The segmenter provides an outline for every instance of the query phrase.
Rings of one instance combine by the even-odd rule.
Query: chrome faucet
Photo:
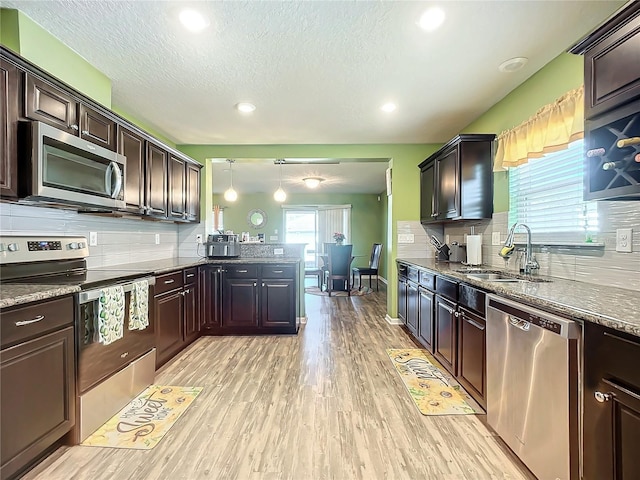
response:
[[[511,256],[514,250],[514,243],[515,231],[518,226],[521,226],[525,228],[527,237],[527,242],[524,261],[524,274],[533,274],[533,271],[539,269],[539,265],[533,256],[531,238],[531,231],[529,227],[522,223],[515,223],[509,231],[503,247],[499,253],[500,256],[507,259]]]

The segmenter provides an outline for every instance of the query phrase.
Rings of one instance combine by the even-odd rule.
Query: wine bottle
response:
[[[616,161],[614,162],[606,162],[602,165],[602,169],[605,170],[621,169],[625,166],[626,162],[622,161]]]
[[[640,145],[640,137],[631,137],[624,139],[618,140],[616,144],[618,148],[623,148],[628,146],[639,145]]]
[[[595,149],[591,149],[586,152],[586,156],[590,158],[593,157],[599,157],[603,156],[606,152],[607,151],[603,148],[593,148]]]

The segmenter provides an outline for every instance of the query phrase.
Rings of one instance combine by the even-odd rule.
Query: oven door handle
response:
[[[85,291],[80,293],[78,297],[78,303],[82,305],[99,299],[102,291],[102,289],[95,289],[93,290]],[[155,284],[155,277],[146,277],[142,278],[128,282],[122,285],[125,293],[130,292],[133,288],[133,284],[139,281],[147,280],[150,286]]]

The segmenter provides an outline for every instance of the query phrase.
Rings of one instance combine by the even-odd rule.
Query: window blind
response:
[[[572,242],[581,243],[597,232],[597,203],[583,201],[583,139],[570,144],[566,150],[547,154],[543,158],[531,159],[525,164],[509,169],[509,197],[510,203],[509,224],[524,223],[531,228],[533,240],[537,242]]]

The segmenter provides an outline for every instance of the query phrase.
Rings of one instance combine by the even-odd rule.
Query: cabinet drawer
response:
[[[295,278],[295,268],[289,265],[285,266],[279,265],[267,266],[262,266],[262,278]]]
[[[30,305],[9,310],[3,310],[0,314],[1,347],[4,347],[43,333],[56,329],[69,324],[73,324],[74,319],[73,300],[71,296],[58,299]]]
[[[197,267],[192,267],[184,270],[184,284],[186,285],[194,283],[197,281]]]
[[[640,337],[628,336],[614,330],[605,329],[601,333],[600,363],[601,361],[604,372],[604,377],[615,377],[618,381],[633,387],[636,391],[640,393],[640,371],[637,367],[640,356]]]
[[[436,276],[435,282],[436,292],[443,297],[448,298],[454,301],[458,301],[458,283],[441,276]]]
[[[183,271],[182,270],[173,272],[156,277],[155,296],[171,290],[178,288],[182,288],[183,284]]]
[[[420,271],[419,278],[419,282],[421,286],[429,290],[434,291],[435,289],[435,274],[428,272],[424,271]]]
[[[410,266],[407,269],[407,278],[417,283],[418,283],[419,279],[419,275],[420,271],[417,268]]]
[[[230,278],[257,278],[258,274],[258,265],[230,265],[225,267],[226,276]]]
[[[486,309],[486,296],[485,292],[471,286],[461,283],[459,286],[459,304],[479,314],[484,317]]]

